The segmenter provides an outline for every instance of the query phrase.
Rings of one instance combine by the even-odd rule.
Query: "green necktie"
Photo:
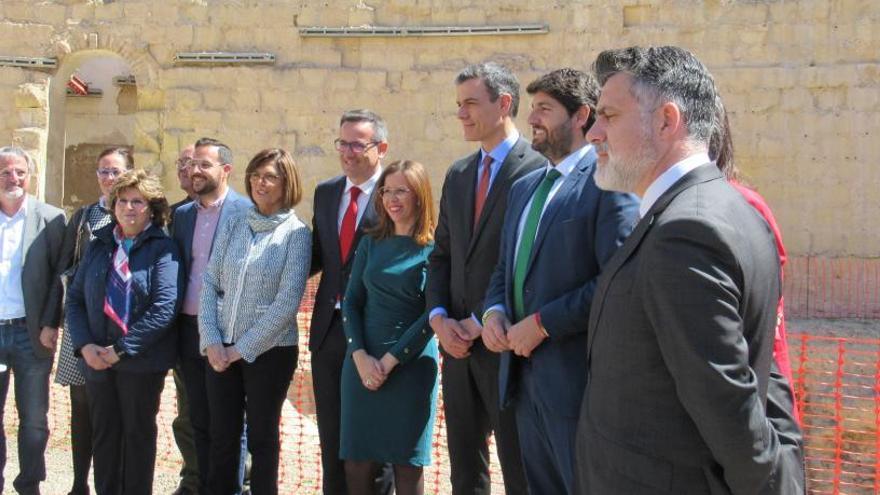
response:
[[[514,286],[513,290],[514,304],[514,322],[521,321],[525,316],[523,288],[526,274],[538,226],[545,202],[554,183],[562,174],[557,170],[553,168],[548,171],[536,190],[522,231],[516,256],[514,271]]]

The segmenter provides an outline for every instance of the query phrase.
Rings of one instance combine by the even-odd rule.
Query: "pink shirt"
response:
[[[220,216],[222,205],[226,196],[225,192],[217,201],[206,206],[202,206],[198,199],[195,203],[197,214],[191,249],[192,257],[190,261],[187,286],[183,304],[182,313],[193,316],[197,316],[199,311],[199,299],[202,286],[203,274],[207,266],[211,251],[214,237]]]

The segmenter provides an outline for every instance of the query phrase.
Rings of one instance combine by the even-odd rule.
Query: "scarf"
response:
[[[285,209],[269,216],[265,216],[259,213],[255,207],[248,211],[246,220],[253,234],[264,232],[275,229],[279,225],[283,223],[290,218],[293,213],[293,209]]]
[[[124,237],[118,225],[112,232],[117,245],[112,257],[112,266],[108,273],[106,288],[106,295],[104,303],[104,312],[122,331],[125,336],[128,332],[128,324],[130,313],[131,275],[128,255],[133,241]]]

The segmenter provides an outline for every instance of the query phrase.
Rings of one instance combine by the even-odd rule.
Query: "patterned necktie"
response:
[[[490,179],[491,165],[493,160],[491,156],[487,154],[482,161],[482,171],[479,179],[475,201],[473,225],[475,230],[478,224],[480,217],[488,192]]]
[[[514,322],[520,321],[526,316],[524,305],[524,282],[538,226],[544,206],[552,186],[562,174],[553,167],[547,173],[535,192],[526,219],[521,235],[515,261],[513,294],[514,300]]]
[[[362,191],[357,187],[350,188],[350,200],[345,212],[340,229],[339,238],[341,258],[341,262],[344,264],[348,258],[351,250],[355,235],[358,207],[357,199]]]

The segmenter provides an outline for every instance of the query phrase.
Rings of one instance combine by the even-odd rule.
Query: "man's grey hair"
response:
[[[472,79],[481,79],[489,92],[490,97],[490,101],[495,102],[501,94],[509,94],[511,97],[511,102],[510,117],[517,117],[519,102],[519,81],[510,69],[503,65],[496,62],[489,61],[481,63],[469,65],[456,76],[455,83],[457,85]]]
[[[659,47],[633,47],[603,51],[598,55],[593,67],[600,86],[604,86],[608,79],[619,73],[630,74],[633,82],[631,92],[639,102],[642,111],[649,113],[665,102],[674,102],[680,110],[687,128],[691,141],[707,145],[715,128],[715,112],[717,91],[714,80],[708,70],[691,52],[675,46],[663,46]]]
[[[357,123],[362,122],[366,122],[370,123],[374,131],[373,140],[376,142],[388,142],[388,131],[386,123],[383,118],[373,111],[366,109],[357,109],[353,110],[345,111],[342,115],[339,123],[340,127],[347,122]]]
[[[1,148],[0,149],[0,158],[5,157],[14,157],[24,159],[27,165],[29,175],[32,175],[36,173],[36,162],[24,149],[16,146],[6,146]]]
[[[216,139],[208,137],[202,137],[196,141],[193,148],[198,148],[208,146],[213,146],[217,147],[219,160],[223,165],[228,164],[233,165],[233,154],[230,148],[225,144]]]

